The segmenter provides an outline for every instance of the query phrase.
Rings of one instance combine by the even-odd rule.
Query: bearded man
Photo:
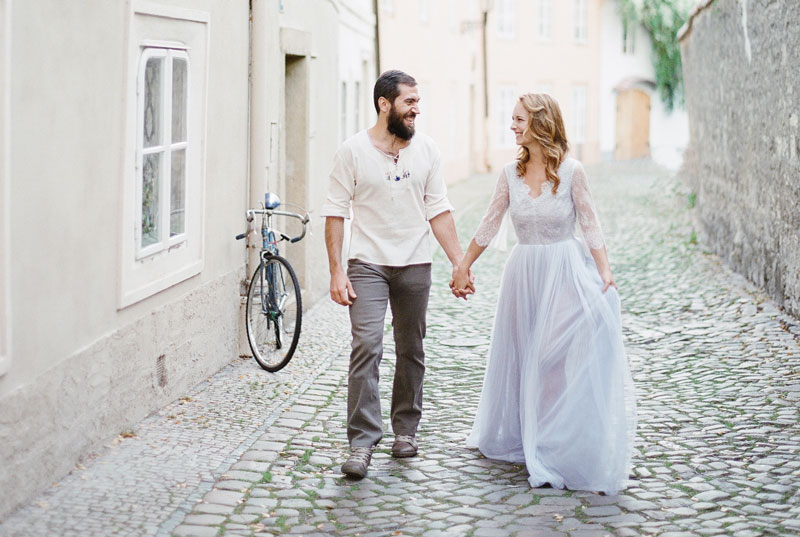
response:
[[[455,269],[462,256],[442,174],[440,153],[431,138],[415,132],[415,117],[420,114],[417,84],[412,76],[393,69],[383,73],[374,84],[373,98],[378,120],[371,128],[359,132],[344,142],[336,154],[330,175],[328,197],[322,211],[326,219],[325,234],[330,270],[330,295],[335,302],[349,307],[352,337],[348,384],[347,432],[351,452],[341,471],[348,476],[359,479],[365,477],[375,447],[384,435],[378,383],[387,305],[391,307],[396,359],[390,414],[394,440],[391,451],[392,457],[413,457],[418,451],[416,434],[422,411],[422,390],[425,367],[423,344],[426,328],[426,314],[430,288],[432,255],[429,236],[431,230]],[[342,248],[345,218],[350,218],[352,209],[351,238],[346,272],[342,265]],[[455,292],[466,298],[467,290]]]

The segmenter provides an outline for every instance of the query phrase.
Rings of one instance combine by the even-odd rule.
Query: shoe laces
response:
[[[415,436],[409,435],[396,435],[395,438],[395,442],[405,442],[411,444],[411,445],[416,447],[417,444]]]
[[[364,464],[369,464],[374,448],[375,447],[355,447],[351,449],[351,453],[348,461],[363,463]]]

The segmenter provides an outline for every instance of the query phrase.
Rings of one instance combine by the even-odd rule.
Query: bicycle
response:
[[[246,214],[249,232],[251,223],[259,213],[262,217],[261,228],[262,245],[259,256],[260,261],[249,283],[246,304],[246,328],[249,345],[258,364],[266,371],[275,372],[286,366],[295,352],[301,331],[302,315],[302,299],[297,277],[293,268],[287,260],[279,255],[278,242],[285,240],[292,244],[301,240],[306,234],[307,225],[310,220],[309,215],[275,210],[282,203],[276,194],[265,193],[264,209],[247,209]],[[272,216],[284,216],[299,219],[303,226],[302,234],[292,238],[272,226]],[[236,236],[237,241],[247,236],[247,232]]]

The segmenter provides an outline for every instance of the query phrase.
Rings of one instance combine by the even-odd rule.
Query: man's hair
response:
[[[374,106],[377,114],[380,112],[378,101],[380,97],[385,97],[392,105],[400,92],[399,86],[401,84],[413,87],[417,85],[416,80],[411,76],[399,70],[391,70],[383,72],[375,83],[373,93]]]

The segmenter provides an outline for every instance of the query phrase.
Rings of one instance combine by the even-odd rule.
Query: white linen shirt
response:
[[[404,266],[432,262],[432,255],[429,220],[442,213],[454,210],[447,198],[441,167],[441,159],[438,149],[430,137],[417,132],[406,147],[400,150],[397,163],[373,144],[366,130],[362,130],[344,142],[337,152],[329,178],[328,198],[322,208],[321,216],[350,218],[352,209],[351,237],[348,258],[386,266]]]

